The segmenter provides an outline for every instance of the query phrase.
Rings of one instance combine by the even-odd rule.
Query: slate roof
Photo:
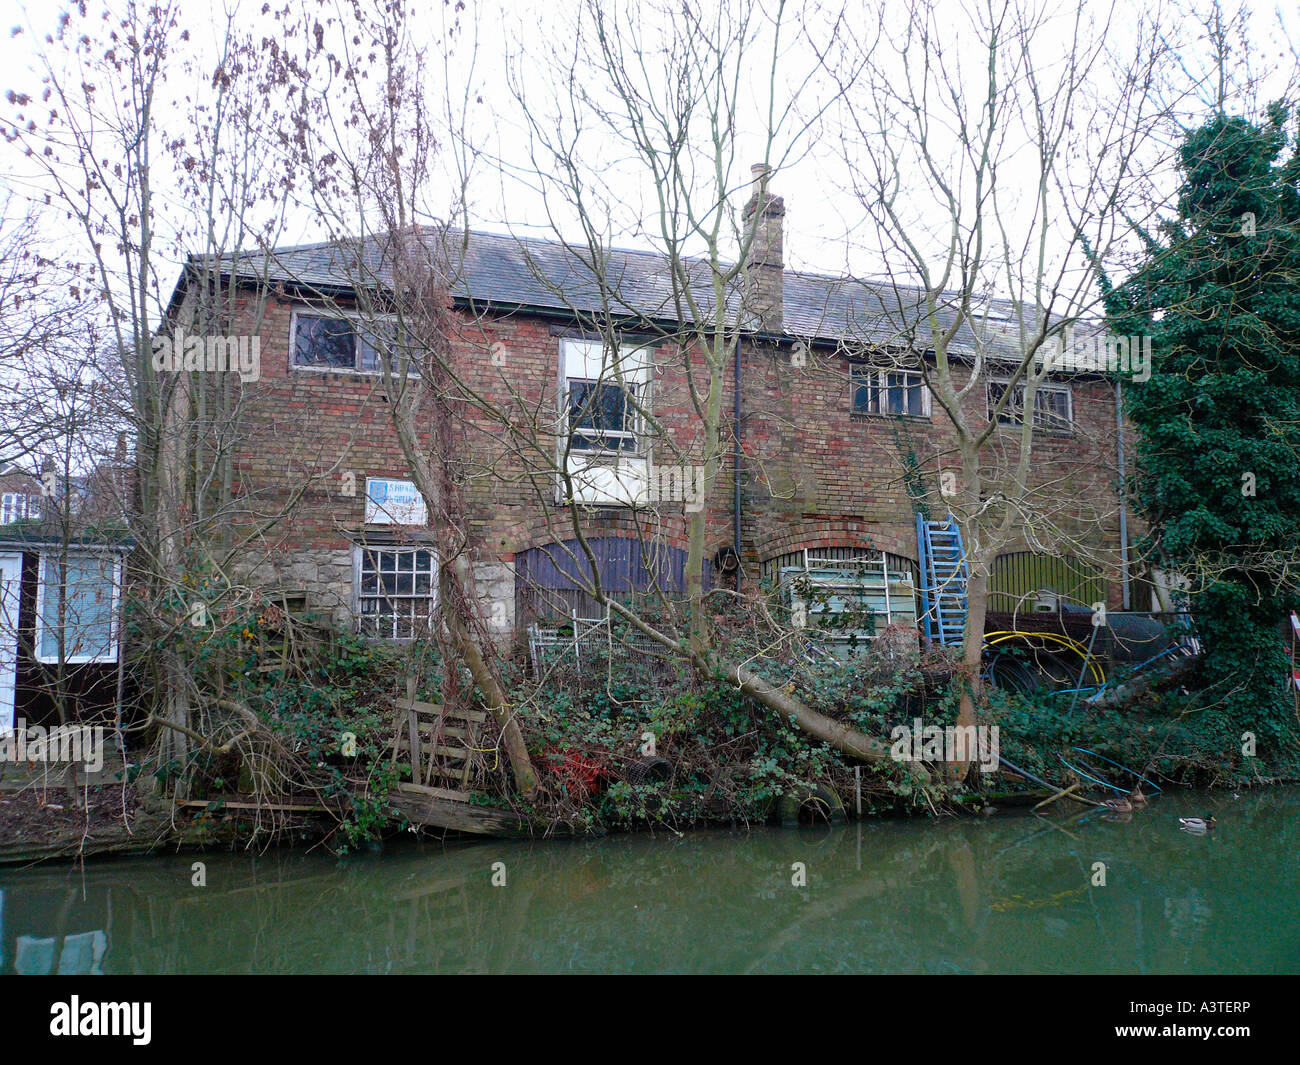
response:
[[[542,239],[473,231],[465,238],[455,230],[445,236],[453,272],[453,295],[463,304],[499,311],[529,311],[561,315],[602,315],[606,309],[592,266],[590,249]],[[920,290],[787,270],[784,275],[783,337],[828,343],[903,345],[902,324],[919,319]],[[224,266],[222,272],[289,285],[302,291],[338,295],[350,292],[361,270],[384,286],[392,284],[378,241],[371,241],[358,261],[356,244],[325,242],[277,248],[264,257],[261,253],[246,253]],[[611,316],[677,321],[667,258],[656,252],[612,248],[604,266]],[[1008,301],[995,301],[989,309],[987,352],[995,358],[1018,360],[1014,321],[1015,306]],[[713,297],[705,260],[685,261],[699,304],[712,313]],[[951,346],[954,354],[974,354],[977,341],[965,321]],[[952,323],[952,305],[939,309],[940,327]],[[725,297],[730,311],[739,304],[739,286]],[[929,330],[922,328],[917,335],[922,340]]]

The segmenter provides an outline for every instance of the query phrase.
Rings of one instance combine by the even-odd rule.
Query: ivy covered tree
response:
[[[1197,685],[1200,724],[1207,741],[1225,754],[1249,742],[1242,733],[1255,734],[1259,755],[1275,763],[1295,756],[1296,719],[1280,622],[1297,600],[1297,562],[1300,539],[1300,164],[1287,107],[1274,104],[1261,124],[1219,113],[1204,126],[1188,133],[1180,149],[1181,186],[1176,213],[1156,236],[1145,235],[1145,259],[1125,283],[1106,293],[1113,335],[1150,335],[1154,364],[1150,379],[1126,391],[1126,413],[1138,432],[1132,497],[1149,530],[1142,548],[1152,565],[1184,576],[1204,649]]]

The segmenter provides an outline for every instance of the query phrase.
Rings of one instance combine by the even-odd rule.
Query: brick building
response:
[[[588,248],[477,232],[452,238],[453,363],[466,384],[497,413],[462,404],[455,429],[487,623],[504,637],[549,610],[584,610],[562,545],[573,537],[557,463],[572,474],[604,576],[616,589],[644,586],[649,571],[674,588],[684,581],[686,511],[692,500],[689,467],[703,457],[699,419],[693,414],[672,281],[664,258],[644,251],[608,251],[597,285]],[[873,363],[872,353],[902,346],[897,289],[783,269],[784,202],[757,189],[746,211],[758,215],[751,253],[726,297],[741,327],[726,377],[721,468],[703,500],[709,529],[705,581],[752,583],[816,557],[878,556],[899,573],[916,568],[916,501],[943,508],[937,478],[956,465],[945,418],[934,411],[919,372]],[[263,584],[304,594],[308,607],[383,636],[401,636],[426,613],[437,560],[427,548],[423,502],[413,498],[382,384],[373,316],[351,317],[360,287],[391,284],[382,249],[324,243],[282,248],[222,265],[240,291],[229,333],[258,339],[258,380],[243,382],[244,424],[237,464],[242,520],[272,524],[250,552],[250,568]],[[1031,555],[1032,537],[1010,547],[994,569],[994,588],[1012,599],[1048,582],[1067,598],[1120,600],[1115,383],[1101,374],[1077,373],[1054,381],[1039,396],[1034,466],[1039,505],[1092,561],[1067,563]],[[987,309],[983,342],[993,357],[1014,358],[1008,305]],[[203,263],[191,262],[172,301],[175,321],[187,322]],[[704,264],[688,264],[692,294],[707,304],[713,297]],[[686,489],[666,503],[659,478],[685,467]],[[986,417],[997,379],[965,397],[972,411]],[[621,342],[615,376],[601,328],[611,322]],[[973,354],[978,340],[963,323],[953,350]],[[502,417],[525,429],[517,439],[503,429]],[[988,454],[994,463],[1003,444],[996,436]]]

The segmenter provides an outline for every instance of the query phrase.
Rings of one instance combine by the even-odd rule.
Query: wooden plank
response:
[[[453,748],[439,745],[429,748],[432,754],[443,757],[459,761],[468,759],[469,753],[465,748]]]
[[[446,710],[442,716],[446,719],[464,722],[468,721],[477,724],[481,724],[486,722],[489,716],[484,713],[477,711]]]
[[[408,795],[416,797],[422,796],[434,798],[441,798],[450,801],[468,802],[470,797],[468,792],[458,790],[418,785],[403,782],[396,785],[396,790]]]
[[[413,775],[418,774],[421,761],[421,748],[416,715],[412,712],[408,716],[409,746]]]
[[[449,800],[421,789],[412,789],[407,785],[389,797],[393,809],[415,824],[451,831],[480,835],[509,838],[530,837],[541,832],[525,819],[509,811]]]
[[[406,700],[398,703],[400,709],[428,717],[480,723],[486,722],[488,716],[484,712],[469,710],[447,709],[439,704],[426,703],[418,701]]]

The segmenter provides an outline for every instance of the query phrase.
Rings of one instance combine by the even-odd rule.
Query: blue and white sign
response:
[[[368,477],[366,483],[365,523],[370,524],[425,526],[428,522],[428,513],[425,501],[412,482],[404,480]]]

